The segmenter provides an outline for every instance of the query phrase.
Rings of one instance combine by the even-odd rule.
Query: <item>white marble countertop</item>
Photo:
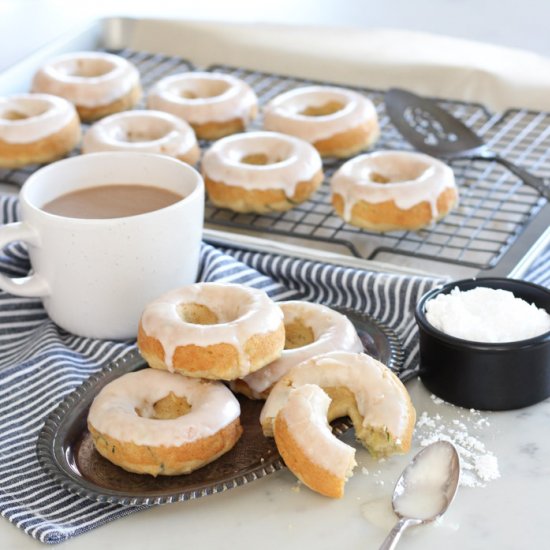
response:
[[[358,468],[346,487],[345,497],[341,500],[331,500],[318,495],[299,485],[289,471],[281,471],[243,487],[194,501],[156,507],[118,520],[63,544],[63,548],[78,550],[130,548],[135,549],[223,548],[261,548],[266,550],[316,548],[320,550],[337,548],[356,549],[375,549],[382,542],[394,519],[390,510],[390,499],[394,483],[422,439],[430,436],[434,429],[422,424],[417,430],[411,455],[393,457],[383,462],[373,460],[364,449],[357,447]],[[415,550],[438,549],[444,547],[448,550],[481,549],[517,550],[524,547],[545,548],[550,537],[550,525],[548,521],[547,496],[550,491],[550,438],[546,437],[550,418],[550,400],[522,410],[496,413],[479,413],[445,404],[433,399],[417,379],[407,385],[419,416],[426,412],[436,425],[449,435],[453,429],[465,431],[456,421],[466,426],[466,431],[497,458],[501,476],[482,487],[460,487],[454,502],[440,523],[411,529],[404,534],[399,547]],[[40,543],[33,540],[6,522],[0,524],[1,548],[16,550],[40,547]]]
[[[232,491],[190,502],[159,507],[131,515],[64,543],[63,548],[78,550],[132,548],[136,550],[193,548],[293,549],[378,548],[393,520],[389,508],[391,491],[400,472],[412,455],[376,462],[358,447],[358,466],[341,502],[326,499],[300,486],[287,470]],[[546,0],[533,0],[525,10],[525,3],[492,0],[430,1],[349,2],[326,1],[280,2],[270,6],[264,3],[242,2],[231,3],[183,2],[176,8],[161,0],[146,8],[137,7],[124,0],[111,7],[107,2],[75,3],[57,1],[5,0],[0,3],[0,71],[80,23],[95,16],[125,13],[138,16],[189,17],[251,21],[275,21],[284,23],[389,26],[442,33],[529,49],[550,56],[547,28],[549,6]],[[408,387],[419,416],[425,411],[448,431],[457,428],[458,421],[497,458],[501,476],[482,487],[462,487],[441,524],[417,528],[404,535],[400,547],[411,549],[518,549],[527,546],[546,548],[550,539],[547,500],[550,489],[550,439],[547,435],[550,418],[550,400],[523,410],[498,413],[477,413],[439,403],[415,380]],[[11,550],[35,548],[41,546],[6,521],[0,521],[0,547]],[[418,450],[420,441],[431,432],[428,426],[420,426],[415,436],[413,452]],[[255,8],[260,4],[267,10],[262,13]]]

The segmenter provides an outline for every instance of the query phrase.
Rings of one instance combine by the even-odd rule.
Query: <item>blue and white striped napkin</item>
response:
[[[91,375],[135,348],[134,343],[92,340],[67,333],[50,321],[38,299],[15,297],[0,291],[0,512],[7,519],[29,535],[45,543],[58,543],[143,508],[98,503],[75,495],[57,486],[41,468],[36,457],[36,441],[45,419],[63,398]],[[434,279],[375,273],[268,254],[230,249],[221,250],[203,245],[199,279],[203,281],[221,281],[239,283],[263,289],[275,300],[296,298],[350,308],[369,315],[393,329],[402,342],[406,358],[401,377],[408,378],[414,374],[418,364],[416,330],[412,312],[419,297],[439,282]],[[0,272],[13,277],[26,275],[30,267],[25,247],[13,243],[0,254]],[[17,200],[11,197],[0,198],[0,224],[17,220]],[[532,274],[539,283],[550,284],[550,250],[534,267]]]

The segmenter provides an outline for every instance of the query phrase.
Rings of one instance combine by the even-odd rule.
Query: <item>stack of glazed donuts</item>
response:
[[[216,459],[236,444],[242,432],[239,403],[231,390],[253,399],[267,399],[260,418],[265,436],[273,437],[286,464],[307,486],[324,495],[340,498],[355,463],[355,450],[332,436],[328,422],[336,417],[351,416],[358,440],[376,457],[409,451],[415,419],[415,412],[405,387],[388,368],[364,353],[360,338],[347,317],[323,305],[297,301],[275,303],[263,291],[240,285],[220,283],[197,283],[164,294],[146,306],[139,325],[138,348],[150,368],[124,375],[101,390],[90,408],[88,424],[97,451],[110,461],[129,471],[154,475],[176,475],[190,472]]]
[[[85,132],[82,142],[82,153],[122,150],[170,155],[192,165],[199,163],[201,152],[196,138],[213,141],[202,158],[201,167],[209,199],[215,206],[239,212],[265,213],[289,210],[312,197],[323,181],[323,158],[348,159],[330,179],[331,200],[335,213],[348,223],[375,232],[421,229],[445,216],[457,203],[458,195],[452,170],[440,161],[423,154],[394,151],[359,154],[375,143],[380,133],[376,109],[371,101],[360,92],[333,86],[302,86],[279,94],[262,107],[263,131],[245,131],[260,111],[256,94],[246,82],[226,74],[195,71],[164,77],[152,86],[146,97],[147,109],[134,109],[142,97],[139,72],[130,62],[116,55],[96,51],[62,55],[43,65],[34,76],[31,93],[0,99],[0,167],[15,168],[29,164],[49,162],[67,154],[77,146],[81,137],[80,121],[94,124]]]
[[[175,290],[160,297],[145,308],[140,323],[138,337],[139,350],[151,368],[125,375],[105,387],[98,395],[90,408],[88,424],[96,449],[105,458],[131,472],[158,475],[175,475],[188,473],[216,459],[235,446],[242,433],[239,402],[221,381],[230,380],[262,368],[280,355],[285,343],[285,336],[282,310],[262,291],[242,286],[211,283],[199,283]]]

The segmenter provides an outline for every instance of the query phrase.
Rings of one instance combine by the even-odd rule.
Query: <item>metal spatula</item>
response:
[[[464,158],[478,160],[494,161],[504,166],[522,180],[525,184],[534,188],[546,199],[550,201],[550,182],[532,174],[508,160],[489,150],[481,138],[459,120],[436,104],[433,100],[421,97],[413,93],[400,89],[390,89],[385,95],[386,110],[392,122],[405,139],[417,149],[432,156],[446,158]]]

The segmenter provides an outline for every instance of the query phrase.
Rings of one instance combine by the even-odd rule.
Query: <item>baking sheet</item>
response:
[[[275,240],[282,253],[305,256],[342,264],[366,267],[371,269],[435,274],[455,278],[479,275],[506,275],[520,277],[541,248],[550,240],[550,206],[533,191],[497,165],[477,161],[453,165],[461,186],[461,202],[458,208],[435,226],[418,232],[392,232],[382,236],[352,227],[333,214],[327,184],[309,201],[286,213],[261,216],[236,214],[207,204],[206,213],[207,236],[217,242],[266,250]],[[490,113],[480,105],[458,102],[442,102],[445,106],[480,133],[494,149],[542,175],[550,175],[550,116],[546,113],[513,109],[501,115]],[[110,19],[97,24],[78,35],[41,52],[0,77],[0,92],[24,88],[37,64],[61,51],[108,47],[131,59],[141,68],[145,87],[164,75],[193,69],[193,65],[176,56],[118,48],[129,42],[136,46],[131,20]],[[262,104],[281,91],[310,82],[305,80],[235,67],[215,66],[211,69],[236,75],[250,82],[259,94]],[[387,148],[410,149],[391,126],[384,112],[382,92],[360,88],[377,106],[383,131],[377,149]],[[21,185],[31,170],[0,174],[0,180]],[[328,160],[325,164],[327,179],[340,163]],[[261,118],[251,128],[260,127]],[[182,51],[186,37],[182,37]],[[327,84],[331,75],[327,72]]]

